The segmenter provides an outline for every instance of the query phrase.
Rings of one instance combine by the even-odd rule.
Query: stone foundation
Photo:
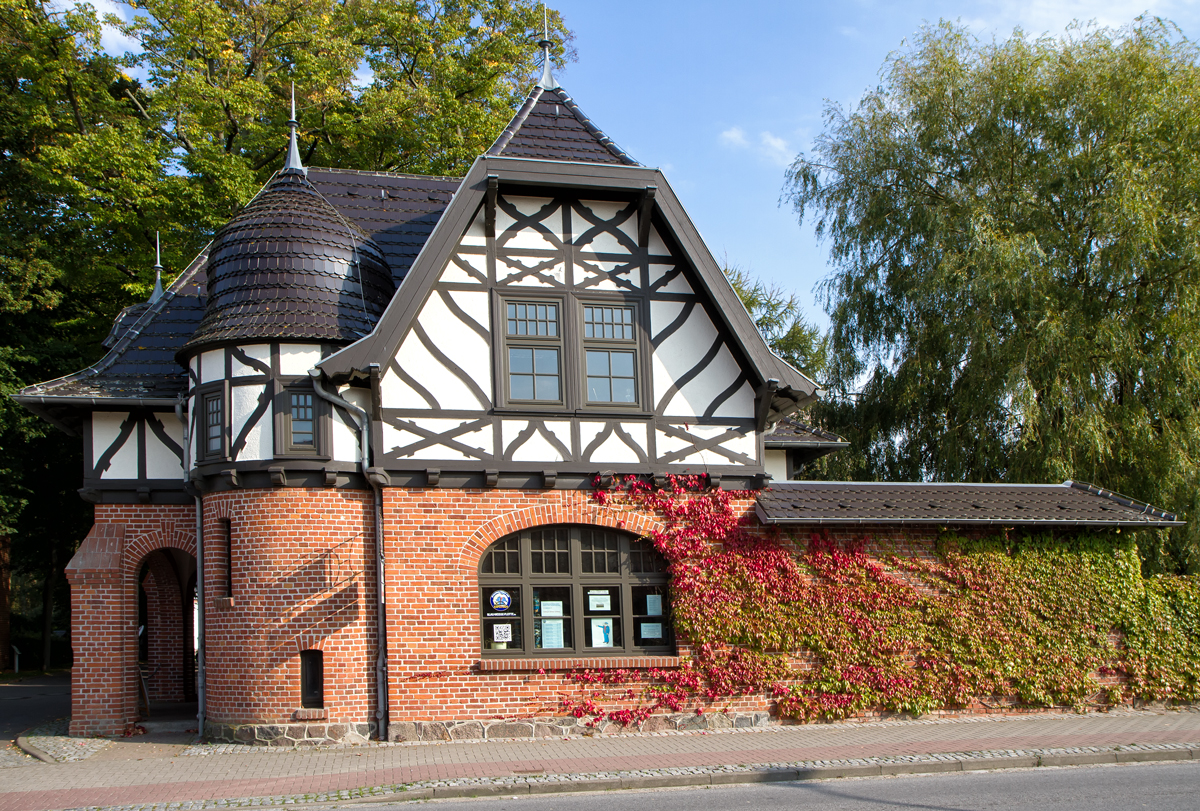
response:
[[[388,740],[395,742],[433,741],[539,739],[627,732],[661,732],[763,727],[780,723],[766,712],[744,713],[711,712],[701,715],[690,713],[651,716],[639,725],[624,726],[611,722],[601,722],[593,726],[573,717],[552,717],[518,720],[394,722],[388,726]]]
[[[205,739],[210,742],[221,743],[234,743],[264,746],[295,747],[366,744],[377,735],[376,723],[323,723],[257,724],[233,725],[209,723],[205,725]]]

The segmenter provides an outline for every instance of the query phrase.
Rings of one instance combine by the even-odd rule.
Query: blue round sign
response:
[[[492,609],[498,612],[504,612],[509,610],[512,604],[512,597],[507,591],[501,590],[496,590],[491,595],[489,599],[490,605]]]

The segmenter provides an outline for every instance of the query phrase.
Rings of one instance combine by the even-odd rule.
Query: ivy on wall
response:
[[[1200,580],[1173,576],[1143,578],[1134,540],[1118,533],[1030,534],[973,539],[942,532],[936,550],[914,555],[864,537],[839,544],[820,531],[803,538],[764,534],[735,510],[734,501],[748,494],[703,489],[701,479],[681,477],[658,489],[632,477],[615,490],[596,490],[597,503],[656,514],[664,526],[650,537],[671,564],[674,622],[693,650],[680,669],[577,671],[570,676],[580,687],[579,695],[563,698],[563,709],[579,718],[635,724],[660,711],[704,713],[737,696],[773,696],[780,717],[807,720],[843,718],[871,710],[923,713],[1001,699],[1035,707],[1109,705],[1134,699],[1200,701]]]

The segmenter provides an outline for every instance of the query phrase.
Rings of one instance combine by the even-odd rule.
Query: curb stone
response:
[[[28,755],[48,764],[57,764],[59,761],[31,744],[26,736],[22,735],[16,738],[15,742],[17,747]]]
[[[295,805],[315,808],[442,799],[482,797],[511,797],[562,793],[814,780],[839,778],[1042,767],[1200,760],[1200,749],[1193,744],[1177,745],[1150,744],[1141,746],[1011,751],[999,755],[967,753],[869,758],[838,762],[830,761],[806,762],[794,765],[774,764],[714,767],[707,771],[699,769],[581,774],[520,775],[504,778],[467,778],[294,795],[281,795],[212,800],[198,800],[103,807],[93,806],[73,811],[202,811],[206,809]]]

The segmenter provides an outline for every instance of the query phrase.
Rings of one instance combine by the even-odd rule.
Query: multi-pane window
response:
[[[327,439],[322,439],[321,422],[322,416],[328,417],[328,413],[322,414],[322,403],[316,395],[310,382],[306,380],[282,381],[276,400],[277,428],[276,454],[309,457],[320,455]]]
[[[538,403],[555,403],[563,401],[560,305],[554,302],[506,302],[505,307],[506,322],[508,399],[512,401]]]
[[[223,456],[224,446],[224,426],[223,399],[220,392],[214,392],[203,396],[202,401],[203,428],[201,456],[205,459],[219,458]]]
[[[634,340],[633,311],[631,307],[624,307],[589,305],[585,305],[583,309],[584,313],[584,338],[589,339],[594,338],[624,340]]]
[[[524,655],[551,656],[585,653],[589,655],[674,652],[674,642],[670,618],[666,562],[649,541],[641,541],[624,533],[590,527],[554,526],[526,530],[499,540],[486,550],[480,563],[481,628],[484,656]]]
[[[629,306],[617,306],[585,304],[583,308],[583,325],[586,401],[591,404],[615,404],[632,405],[637,403],[638,393],[634,309]]]
[[[305,392],[289,392],[291,419],[291,446],[315,448],[315,418],[313,400],[314,394]]]

